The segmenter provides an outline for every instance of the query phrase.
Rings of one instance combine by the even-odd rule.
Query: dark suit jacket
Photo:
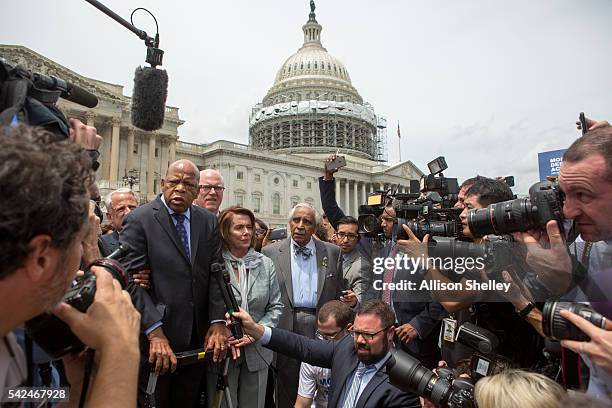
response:
[[[339,247],[315,239],[316,255],[317,259],[318,271],[317,310],[325,303],[331,300],[340,298],[343,288],[342,273]],[[293,291],[291,265],[291,253],[290,244],[291,240],[288,238],[284,240],[267,246],[262,249],[262,253],[272,259],[276,268],[281,294],[281,300],[285,307],[283,308],[278,327],[288,330],[293,331]]]
[[[353,338],[349,335],[336,342],[330,341],[313,340],[281,329],[272,329],[272,335],[270,341],[265,347],[312,365],[331,369],[331,382],[328,400],[328,407],[339,407],[344,386],[350,376],[356,369],[359,362],[355,349]],[[403,392],[389,383],[388,375],[384,365],[370,381],[360,396],[357,402],[356,408],[392,407],[413,408],[421,407],[419,399],[415,394]]]
[[[116,231],[114,231],[110,234],[102,235],[100,238],[103,244],[99,246],[104,246],[104,251],[108,251],[108,254],[102,254],[103,256],[107,256],[111,253],[118,249],[120,245],[119,238],[119,233]]]
[[[125,217],[119,240],[130,244],[134,250],[128,256],[124,263],[129,272],[133,273],[147,268],[151,270],[151,289],[145,292],[152,302],[144,305],[143,319],[152,320],[151,316],[161,313],[164,333],[168,338],[173,351],[178,352],[190,349],[190,341],[195,330],[198,343],[203,345],[205,332],[208,328],[210,320],[224,319],[224,306],[220,290],[215,279],[210,275],[210,265],[221,260],[221,248],[216,217],[206,210],[195,206],[191,207],[190,233],[191,241],[191,260],[187,256],[167,208],[158,196],[155,200],[135,209]],[[151,310],[151,304],[156,305],[155,310]]]

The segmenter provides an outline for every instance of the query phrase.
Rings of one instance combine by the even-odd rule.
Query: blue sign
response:
[[[540,181],[546,180],[546,176],[558,176],[560,169],[563,155],[567,149],[558,150],[538,153],[539,173],[540,177]]]

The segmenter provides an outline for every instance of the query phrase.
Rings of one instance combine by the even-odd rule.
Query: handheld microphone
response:
[[[147,131],[151,131],[159,129],[163,126],[168,83],[168,76],[166,71],[152,67],[138,67],[135,72],[133,93],[132,98],[131,117],[133,125],[139,128]]]
[[[232,334],[235,339],[241,339],[243,336],[242,324],[240,320],[232,315],[233,312],[239,311],[238,305],[232,289],[230,285],[230,276],[224,265],[220,263],[213,263],[211,266],[211,271],[215,277],[221,290],[228,313],[231,321],[230,328]]]

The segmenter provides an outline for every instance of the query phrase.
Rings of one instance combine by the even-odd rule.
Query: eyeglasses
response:
[[[225,189],[225,187],[223,186],[201,185],[199,185],[199,190],[203,192],[203,193],[207,193],[211,191],[211,189],[213,189],[217,192],[223,192]]]
[[[316,330],[315,335],[316,338],[320,340],[335,340],[343,331],[343,329],[341,329],[332,335],[329,335],[322,333],[318,330]]]
[[[260,229],[256,229],[256,231],[255,231],[257,235],[265,235],[267,231],[267,230],[263,228],[258,228]]]
[[[197,185],[193,183],[186,181],[183,179],[172,179],[168,180],[165,180],[165,184],[173,188],[181,184],[185,187],[192,190],[196,189]]]
[[[352,329],[349,330],[350,335],[354,338],[356,339],[360,336],[364,338],[364,340],[368,341],[368,342],[373,340],[376,335],[388,329],[391,326],[388,326],[374,333],[365,332],[361,331],[356,331]]]
[[[342,233],[342,232],[336,234],[337,238],[341,241],[345,238],[346,238],[350,241],[353,241],[357,239],[358,237],[358,235],[354,234]]]

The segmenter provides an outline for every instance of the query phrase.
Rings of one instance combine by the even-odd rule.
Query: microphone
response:
[[[231,320],[230,329],[232,334],[235,339],[241,339],[243,336],[242,322],[231,314],[234,312],[240,311],[233,291],[230,284],[230,276],[223,263],[213,263],[211,266],[211,272],[215,277],[222,293],[226,307],[230,316],[230,322]]]
[[[135,72],[133,93],[132,98],[131,116],[132,124],[137,127],[147,131],[151,131],[159,129],[163,126],[168,83],[168,76],[166,71],[152,67],[138,67]]]

